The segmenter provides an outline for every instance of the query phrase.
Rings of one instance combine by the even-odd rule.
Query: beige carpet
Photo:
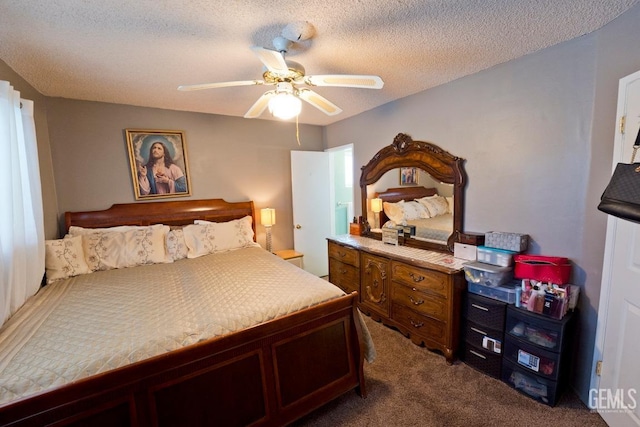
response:
[[[396,331],[365,317],[378,352],[376,362],[371,364],[365,363],[365,373],[368,396],[365,400],[351,391],[293,424],[297,426],[422,426],[546,426],[607,426],[598,414],[591,412],[572,392],[566,391],[554,408],[539,403],[521,394],[500,381],[485,375],[459,361],[450,366],[446,364],[444,357],[416,345]]]

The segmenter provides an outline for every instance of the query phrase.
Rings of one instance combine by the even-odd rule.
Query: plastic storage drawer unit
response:
[[[561,320],[552,319],[514,307],[507,311],[506,326],[505,332],[519,339],[536,345],[542,348],[557,352],[561,350],[560,344],[568,341],[567,337],[563,336],[567,333],[566,323],[570,320],[571,316],[566,316]]]

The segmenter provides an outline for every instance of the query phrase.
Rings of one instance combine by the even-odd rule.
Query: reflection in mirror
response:
[[[370,210],[367,214],[367,218],[375,218],[371,224],[372,232],[380,232],[382,226],[405,225],[416,227],[412,230],[409,238],[444,245],[454,230],[453,211],[453,184],[442,183],[436,180],[424,170],[417,168],[398,168],[387,172],[376,182],[367,186],[367,194]],[[396,188],[404,182],[402,173],[402,169],[414,169],[415,177],[411,180],[416,183],[406,187]],[[376,200],[380,200],[381,210],[376,212]]]
[[[408,135],[400,133],[396,136],[392,144],[380,150],[362,169],[360,181],[363,216],[372,227],[370,237],[381,239],[381,227],[391,220],[389,224],[406,225],[404,245],[447,251],[453,251],[453,244],[456,234],[462,231],[463,219],[465,175],[462,158],[454,156],[432,143],[421,141],[415,141]],[[379,213],[375,208],[378,203],[383,205]]]

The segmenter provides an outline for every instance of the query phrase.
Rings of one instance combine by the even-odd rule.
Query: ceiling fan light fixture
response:
[[[301,111],[301,102],[299,98],[290,93],[278,93],[269,100],[268,108],[272,115],[283,120],[288,120],[298,115]]]

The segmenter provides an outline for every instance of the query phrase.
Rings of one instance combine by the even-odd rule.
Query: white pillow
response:
[[[45,241],[45,263],[47,282],[51,283],[57,280],[83,274],[92,273],[85,260],[82,244],[82,236],[75,236],[62,239]]]
[[[403,206],[405,202],[402,200],[396,203],[388,202],[383,202],[383,209],[387,217],[392,221],[397,224],[402,224],[404,221],[404,211]]]
[[[219,223],[203,221],[183,228],[188,258],[196,258],[207,254],[228,251],[253,246],[260,246],[253,239],[254,235],[252,227],[252,219],[250,215],[240,219]]]
[[[182,227],[178,229],[171,230],[167,233],[166,242],[167,253],[171,260],[174,261],[181,259],[187,258],[187,248]]]
[[[131,267],[138,265],[173,262],[166,252],[166,237],[170,227],[163,225],[156,226],[140,227],[126,231],[107,231],[89,232],[81,235],[85,258],[90,269],[94,271]]]
[[[435,217],[441,215],[446,214],[448,209],[448,205],[447,201],[444,197],[437,195],[429,196],[418,199],[415,200],[424,205],[429,212],[431,217]]]
[[[453,213],[454,209],[454,205],[453,196],[448,196],[450,197],[446,197],[448,208],[447,213]]]
[[[424,218],[430,218],[430,214],[428,211],[423,205],[416,201],[408,201],[403,204],[404,216],[404,220],[414,220]]]

